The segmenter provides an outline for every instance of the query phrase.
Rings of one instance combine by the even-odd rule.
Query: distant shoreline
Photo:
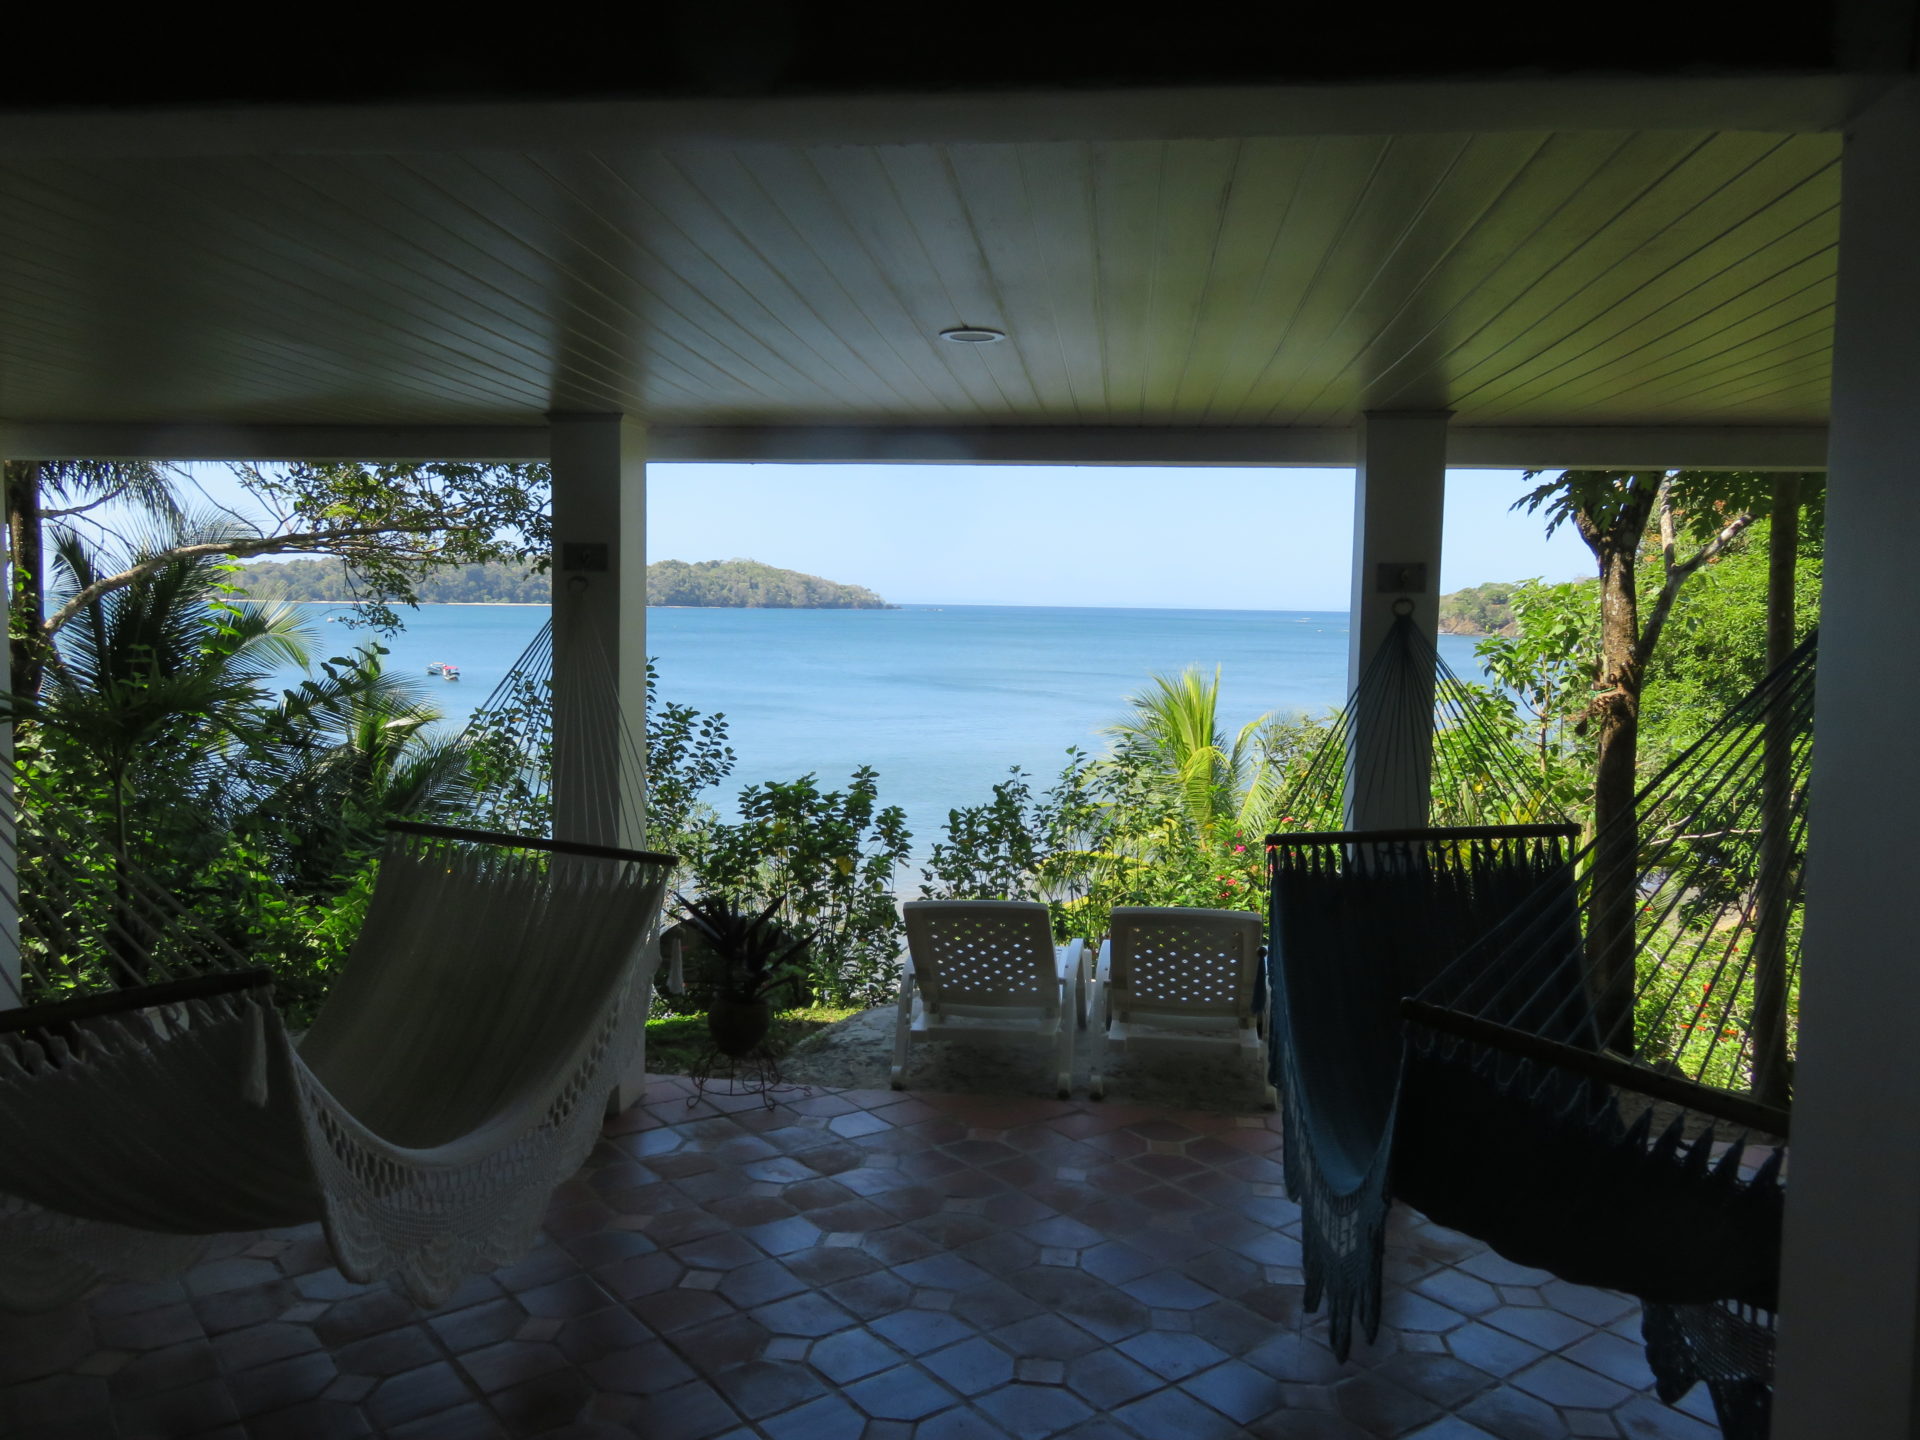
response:
[[[1073,612],[1124,612],[1144,614],[1174,613],[1213,616],[1281,616],[1295,623],[1318,622],[1348,623],[1348,611],[1332,609],[1231,609],[1203,606],[1071,605],[968,601],[964,602],[906,602],[879,607],[829,606],[761,606],[648,604],[647,609],[771,613],[790,611],[868,613],[915,611],[1027,610]],[[416,602],[417,608],[551,608],[551,602],[456,602],[423,600]],[[281,598],[265,602],[347,609],[355,607],[356,601]],[[1483,632],[1449,632],[1443,625],[1440,634],[1465,633],[1477,639]]]
[[[788,610],[824,611],[885,608],[897,609],[902,607],[889,605],[884,607],[808,606],[648,605],[648,609],[692,609],[777,611]],[[456,608],[551,608],[550,602],[454,602],[422,600],[414,603],[418,609],[432,606]],[[271,603],[318,605],[336,608],[352,608],[356,602],[296,599],[290,599]]]

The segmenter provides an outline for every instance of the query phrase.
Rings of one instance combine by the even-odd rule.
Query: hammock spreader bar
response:
[[[133,1011],[255,990],[271,990],[274,978],[271,969],[255,968],[241,971],[192,976],[129,989],[91,994],[72,999],[0,1011],[0,1034],[54,1028],[77,1021],[119,1015]]]
[[[574,856],[670,866],[678,864],[678,857],[662,852],[644,851],[593,843],[522,836],[422,822],[392,821],[385,826],[389,833],[411,834],[507,849],[520,849]]]
[[[1781,1139],[1788,1138],[1790,1111],[1643,1066],[1609,1054],[1589,1051],[1477,1016],[1408,997],[1401,1002],[1401,1013],[1410,1021],[1475,1043],[1668,1102]]]
[[[1533,839],[1575,839],[1579,833],[1578,825],[1566,824],[1491,825],[1364,831],[1357,830],[1276,833],[1265,836],[1265,845],[1270,848],[1336,845],[1405,843],[1412,844],[1440,843],[1445,844],[1490,840],[1503,841]]]

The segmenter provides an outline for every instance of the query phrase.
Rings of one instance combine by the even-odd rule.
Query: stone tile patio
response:
[[[0,1317],[0,1434],[18,1440],[208,1436],[208,1440],[638,1435],[650,1440],[944,1440],[1273,1437],[1283,1440],[1537,1440],[1566,1436],[1702,1440],[1717,1433],[1700,1391],[1678,1412],[1658,1404],[1639,1349],[1637,1304],[1507,1263],[1475,1242],[1401,1212],[1391,1236],[1384,1331],[1343,1366],[1326,1349],[1324,1323],[1302,1315],[1296,1209],[1283,1197],[1276,1119],[1065,1101],[813,1089],[766,1110],[752,1097],[691,1098],[687,1083],[670,1077],[609,1130],[586,1170],[555,1197],[542,1246],[523,1263],[470,1283],[444,1308],[424,1314],[392,1290],[344,1282],[315,1229],[227,1238],[182,1280],[117,1287],[52,1316]]]

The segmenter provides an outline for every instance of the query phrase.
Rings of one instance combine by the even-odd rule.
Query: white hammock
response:
[[[341,1272],[360,1283],[392,1274],[423,1307],[441,1303],[466,1276],[512,1262],[532,1247],[550,1192],[584,1163],[618,1074],[639,1041],[658,952],[653,942],[672,857],[403,825],[389,842],[365,925],[315,1024],[296,1049],[281,1024],[264,972],[127,991],[108,1014],[97,1001],[0,1017],[0,1156],[0,1307],[35,1310],[65,1303],[104,1279],[176,1268],[210,1234],[322,1221]]]

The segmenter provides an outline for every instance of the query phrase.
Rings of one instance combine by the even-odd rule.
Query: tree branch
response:
[[[176,562],[224,556],[236,559],[273,553],[338,553],[354,541],[418,531],[416,524],[387,524],[249,537],[230,537],[212,541],[168,547],[115,574],[101,577],[82,587],[45,621],[41,633],[50,636],[103,596],[128,587]]]
[[[122,486],[113,491],[85,504],[62,508],[42,508],[37,512],[42,521],[80,516],[120,498],[127,491],[128,487]]]
[[[1667,567],[1663,585],[1655,600],[1635,648],[1635,663],[1644,669],[1656,647],[1661,631],[1686,580],[1703,566],[1723,553],[1737,537],[1753,524],[1756,517],[1752,512],[1744,512],[1729,522],[1692,557],[1677,563],[1672,560],[1672,526],[1670,510],[1663,505],[1661,513],[1662,542],[1667,558]]]
[[[1661,481],[1657,491],[1656,504],[1664,576],[1670,577],[1674,570],[1677,543],[1675,521],[1671,499],[1674,477],[1670,474]]]

